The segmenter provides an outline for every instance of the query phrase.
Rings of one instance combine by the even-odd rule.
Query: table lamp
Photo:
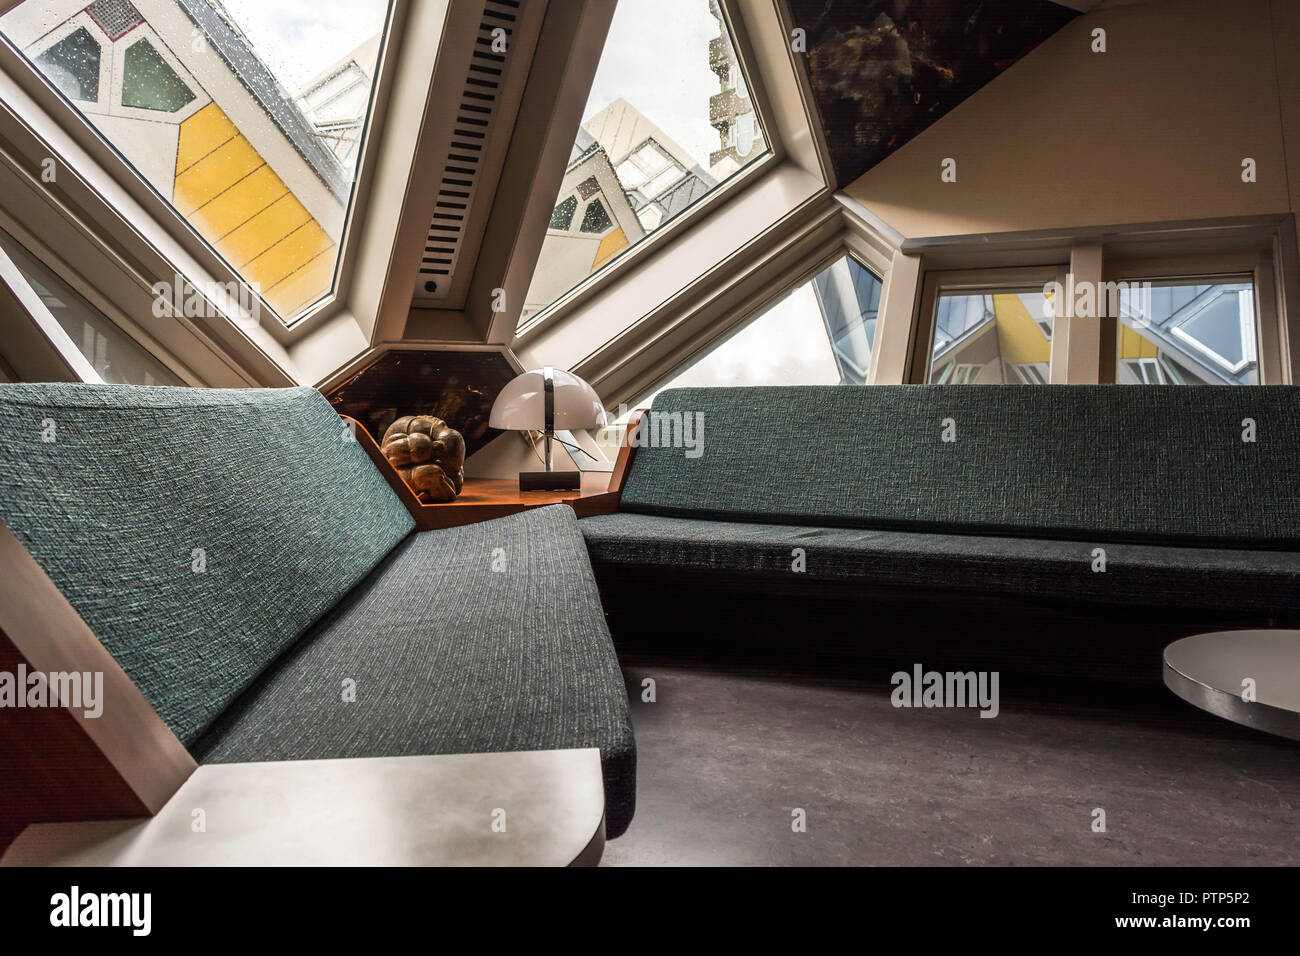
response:
[[[551,445],[557,429],[575,430],[603,427],[607,420],[601,401],[592,387],[574,373],[549,367],[521,373],[503,388],[495,400],[490,414],[489,425],[496,429],[523,431],[541,431],[545,441],[544,461],[545,471],[520,472],[519,485],[521,491],[548,490],[575,490],[581,488],[581,473],[577,471],[554,471]]]

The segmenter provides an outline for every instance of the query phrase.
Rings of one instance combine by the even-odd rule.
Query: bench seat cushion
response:
[[[415,755],[600,747],[604,769],[608,836],[618,836],[631,820],[635,799],[635,749],[625,689],[582,538],[571,508],[558,505],[464,527],[420,533],[408,539],[324,621],[279,659],[213,726],[193,750],[202,762],[215,762]],[[355,681],[355,703],[343,701],[343,683]]]
[[[1300,441],[1300,390],[1290,386],[1159,388],[1065,385],[976,388],[880,385],[671,388],[658,393],[636,439],[639,445],[623,490],[620,510],[676,517],[1090,541],[1095,538],[1157,545],[1216,546],[1300,551]]]
[[[0,384],[0,519],[9,527],[180,740],[188,745],[273,661],[365,577],[414,526],[414,521],[325,398],[313,388],[235,389],[58,384]]]
[[[1067,540],[753,523],[623,513],[585,518],[580,523],[596,572],[652,569],[753,574],[756,588],[776,575],[793,584],[852,583],[875,586],[929,588],[1155,606],[1223,608],[1271,613],[1300,610],[1300,553],[1144,545],[1112,542],[1102,538],[1092,542]],[[1106,572],[1093,572],[1093,548],[1105,549]],[[803,549],[807,569],[798,574],[792,570],[795,548]]]

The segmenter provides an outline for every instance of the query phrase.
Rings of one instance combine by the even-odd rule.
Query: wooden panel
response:
[[[441,419],[460,432],[465,440],[468,459],[503,432],[489,427],[490,412],[496,395],[519,373],[499,351],[396,349],[385,352],[326,393],[336,410],[361,422],[377,440],[394,420],[404,415],[430,415]]]
[[[633,443],[632,439],[647,409],[636,409],[630,414],[623,441],[618,454],[608,487],[608,491],[620,497],[637,448]]]
[[[6,812],[12,806],[31,816],[20,823],[69,819],[74,812],[84,818],[114,817],[137,812],[156,813],[196,768],[195,761],[11,531],[0,522],[0,628],[6,646],[0,668],[12,671],[22,661],[30,671],[103,674],[103,713],[92,718],[81,708],[49,708],[36,712],[6,708],[0,711],[0,768]]]
[[[4,708],[0,716],[0,851],[30,823],[145,817],[150,812],[68,712],[60,708]],[[0,673],[17,674],[22,665],[30,672],[35,669],[4,633],[0,633]]]
[[[375,440],[361,423],[342,415],[345,420],[353,423],[357,440],[416,521],[417,529],[422,531],[459,526],[519,513],[534,508],[559,503],[568,504],[579,517],[612,513],[617,510],[618,494],[610,491],[610,482],[605,472],[583,473],[581,490],[532,491],[520,492],[517,479],[467,479],[460,496],[453,502],[425,505],[386,459]]]

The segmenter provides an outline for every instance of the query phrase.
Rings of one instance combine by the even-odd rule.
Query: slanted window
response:
[[[171,113],[181,109],[195,99],[195,95],[150,43],[143,39],[128,47],[125,53],[121,101],[123,106]]]
[[[755,106],[750,98],[722,5],[715,0],[623,0],[617,5],[559,197],[568,197],[582,183],[600,186],[602,199],[587,207],[577,232],[547,234],[521,314],[521,326],[589,277],[683,215],[768,151]],[[742,137],[732,136],[733,128],[745,131]]]
[[[880,279],[850,256],[844,256],[761,311],[713,346],[673,372],[634,403],[611,416],[614,423],[594,436],[609,457],[616,454],[630,410],[649,406],[657,393],[665,388],[687,386],[810,385],[866,385],[883,284]]]
[[[1191,278],[1178,280],[1130,281],[1121,292],[1117,352],[1117,382],[1124,384],[1216,384],[1259,385],[1258,338],[1253,285],[1250,280],[1224,281]]]
[[[59,274],[33,255],[8,233],[0,230],[0,249],[13,263],[46,309],[104,381],[115,384],[154,385],[184,385],[179,378],[76,291]]]
[[[932,384],[1039,384],[1048,381],[1052,333],[1052,305],[1042,291],[1012,291],[954,294],[940,294],[937,299],[931,346],[928,382]]]
[[[295,6],[290,16],[281,4],[259,0],[198,0],[145,2],[98,0],[90,6],[23,0],[0,14],[0,34],[26,55],[45,80],[66,94],[107,143],[202,237],[254,293],[259,313],[270,312],[287,324],[303,316],[332,292],[370,111],[371,96],[390,8],[389,0],[317,0]]]
[[[866,384],[879,306],[882,281],[847,255],[777,301],[718,344],[672,376],[659,388],[694,385]]]
[[[99,98],[101,47],[84,27],[75,30],[36,58],[36,64],[52,84],[71,100],[95,103]]]

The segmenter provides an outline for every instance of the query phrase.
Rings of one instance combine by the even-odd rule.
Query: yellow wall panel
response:
[[[245,138],[240,136],[225,143],[190,167],[175,179],[173,203],[182,215],[188,215],[232,187],[258,168],[265,165],[264,160]]]
[[[598,247],[592,268],[593,272],[610,259],[628,247],[629,243],[623,230],[616,229],[602,239]]]
[[[291,320],[297,313],[329,292],[332,287],[336,255],[335,250],[331,248],[324,251],[280,282],[263,293],[267,301],[280,315]]]
[[[239,271],[244,280],[256,286],[268,304],[287,320],[331,290],[337,252],[333,241],[220,108],[214,102],[181,124],[172,205]],[[628,245],[622,232],[610,256]]]
[[[214,244],[247,222],[288,193],[287,187],[268,166],[264,165],[213,200],[186,217],[204,237]]]
[[[176,171],[178,175],[228,141],[239,135],[239,131],[214,101],[181,123],[179,135]]]
[[[313,219],[277,242],[266,251],[247,264],[242,271],[249,280],[258,283],[263,290],[268,290],[281,280],[328,248],[333,245],[332,241]]]
[[[994,294],[993,299],[995,318],[998,329],[999,345],[1002,357],[1011,364],[1046,363],[1050,358],[1050,343],[1018,295],[1014,294]]]
[[[1148,339],[1127,325],[1121,323],[1120,330],[1120,357],[1124,359],[1155,358],[1158,354],[1158,347]]]
[[[296,230],[312,217],[293,194],[287,193],[248,220],[220,240],[219,247],[223,255],[235,266],[241,268]]]

